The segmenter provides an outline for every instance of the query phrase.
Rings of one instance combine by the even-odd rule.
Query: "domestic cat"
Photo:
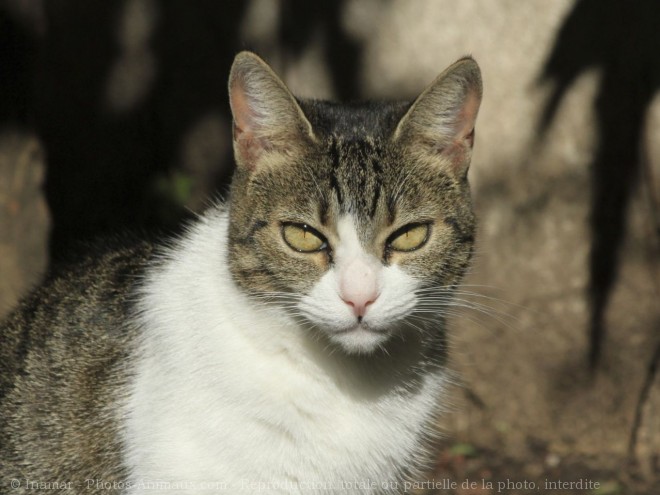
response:
[[[467,178],[482,87],[479,68],[473,58],[463,58],[448,68],[412,102],[342,104],[296,99],[265,62],[250,52],[241,52],[232,64],[229,85],[236,167],[228,203],[212,207],[191,224],[180,238],[159,245],[140,240],[111,242],[55,272],[11,314],[0,330],[0,479],[3,493],[25,493],[40,489],[61,489],[63,493],[403,493],[433,458],[434,427],[447,387],[445,310],[471,259],[475,228]]]

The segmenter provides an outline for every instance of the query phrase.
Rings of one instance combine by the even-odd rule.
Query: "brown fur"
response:
[[[75,263],[54,274],[13,312],[1,328],[0,369],[0,493],[32,493],[37,486],[28,483],[70,483],[62,493],[109,493],[106,489],[88,488],[85,480],[123,481],[127,476],[121,464],[121,447],[118,441],[118,413],[127,379],[126,364],[137,330],[131,325],[132,289],[152,250],[149,244],[132,240],[128,242],[105,242],[105,255],[94,249],[95,254],[77,259]],[[11,485],[12,479],[20,482],[18,488]]]
[[[482,91],[477,64],[469,58],[460,60],[435,80],[416,101],[343,105],[328,102],[296,100],[268,66],[252,53],[238,54],[230,78],[230,98],[235,119],[234,140],[237,168],[230,193],[229,264],[234,282],[250,295],[278,291],[305,294],[333,264],[332,246],[337,242],[336,221],[344,214],[354,215],[363,247],[387,264],[396,263],[429,285],[456,286],[464,273],[471,257],[475,228],[466,174],[470,162],[474,123]],[[128,474],[122,463],[119,416],[130,374],[130,358],[138,336],[133,305],[134,291],[152,256],[152,244],[132,241],[106,244],[54,274],[13,312],[0,328],[0,493],[29,493],[40,487],[28,483],[62,483],[61,493],[110,493],[119,487],[96,486],[94,480],[123,482]],[[331,249],[311,255],[293,251],[281,237],[282,222],[306,223],[326,236]],[[408,253],[392,252],[386,241],[399,227],[416,222],[430,222],[432,231],[424,248]],[[429,366],[441,366],[445,353],[438,352]],[[443,346],[444,332],[437,332],[437,344]],[[56,493],[52,485],[43,488]],[[18,479],[18,488],[9,484]]]
[[[358,220],[364,247],[386,263],[399,263],[413,273],[428,280],[429,284],[456,285],[464,273],[470,258],[475,228],[466,174],[470,162],[474,124],[481,94],[480,70],[472,59],[464,58],[445,71],[413,102],[346,105],[315,101],[297,101],[269,68],[253,54],[243,53],[237,57],[230,79],[230,90],[237,128],[242,129],[235,139],[238,167],[231,190],[230,255],[232,273],[238,284],[248,291],[261,292],[278,291],[305,292],[322,276],[332,262],[332,250],[314,255],[292,253],[281,237],[280,225],[288,221],[306,223],[323,233],[332,245],[336,237],[335,222],[343,214],[350,213]],[[407,223],[423,221],[433,223],[428,248],[405,254],[388,252],[384,241],[398,228]],[[249,153],[244,145],[245,139],[251,142]]]

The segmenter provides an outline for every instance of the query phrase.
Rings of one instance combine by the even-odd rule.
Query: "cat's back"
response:
[[[116,426],[117,397],[130,374],[126,358],[133,348],[137,329],[131,322],[135,290],[152,255],[152,243],[131,238],[104,239],[85,251],[86,255],[72,255],[52,272],[43,285],[22,301],[0,326],[0,459],[0,477],[5,481],[29,473],[34,478],[37,465],[45,481],[66,466],[67,473],[79,473],[81,477],[107,475],[118,471],[118,456],[109,453],[118,453]],[[58,431],[45,442],[40,438],[45,430]]]

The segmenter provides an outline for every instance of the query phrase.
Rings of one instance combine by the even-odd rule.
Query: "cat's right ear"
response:
[[[482,96],[482,84],[479,66],[471,57],[464,57],[449,67],[430,84],[413,103],[396,128],[393,138],[405,146],[415,155],[417,160],[439,167],[458,177],[465,177],[469,166],[474,139],[474,128]]]
[[[304,143],[315,140],[312,127],[295,99],[288,89],[267,64],[255,54],[245,51],[237,54],[231,69],[229,81],[229,97],[233,120],[233,144],[237,165],[251,172],[262,166],[279,162],[300,150]]]

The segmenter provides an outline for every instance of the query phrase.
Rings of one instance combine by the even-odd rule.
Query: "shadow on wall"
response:
[[[324,43],[323,54],[330,73],[336,97],[340,100],[347,101],[361,98],[361,89],[359,85],[359,76],[363,52],[362,45],[346,34],[342,26],[342,14],[345,1],[338,1],[326,0],[318,2],[311,2],[307,0],[288,0],[282,2],[282,8],[279,36],[284,49],[295,58],[300,57],[304,49],[310,46],[315,36],[322,36]]]
[[[209,116],[221,123],[209,129],[222,131],[222,123],[229,120],[225,89],[229,65],[236,49],[243,4],[235,2],[159,2],[152,0],[137,0],[90,2],[56,0],[44,3],[49,30],[41,41],[34,85],[33,106],[35,126],[47,149],[46,193],[53,220],[51,255],[56,259],[72,240],[94,237],[103,232],[129,228],[170,229],[188,215],[183,206],[191,193],[190,176],[196,172],[183,155],[186,136],[199,121]],[[204,170],[204,179],[222,182],[228,172],[228,147],[201,141],[200,146],[214,167],[213,171]],[[218,134],[217,139],[226,143],[227,138]]]
[[[603,74],[595,103],[598,130],[598,147],[590,167],[592,186],[590,221],[591,235],[591,250],[589,260],[590,341],[589,364],[593,371],[598,365],[605,336],[605,314],[609,298],[617,278],[621,247],[626,233],[626,212],[636,185],[642,175],[651,169],[644,170],[647,158],[644,154],[644,127],[647,110],[655,93],[660,88],[660,11],[657,0],[637,0],[633,2],[622,2],[618,0],[578,0],[562,25],[541,76],[543,82],[552,82],[554,86],[540,122],[540,136],[546,132],[553,120],[561,100],[578,77],[586,70],[598,68]],[[657,225],[654,235],[660,235]]]
[[[0,0],[0,89],[5,96],[0,103],[0,127],[25,126],[37,132],[47,152],[46,195],[53,222],[50,250],[52,260],[65,255],[70,242],[92,238],[102,233],[126,229],[172,231],[191,213],[185,208],[200,209],[209,193],[226,190],[232,167],[230,118],[226,88],[231,60],[238,51],[252,48],[250,41],[242,38],[241,28],[249,9],[261,4],[257,1],[232,1],[160,2],[156,0],[110,0],[99,2],[68,0]],[[361,47],[344,32],[340,24],[344,1],[307,2],[300,0],[281,0],[276,29],[276,51],[286,55],[282,60],[296,62],[312,38],[320,36],[324,43],[322,51],[338,98],[350,99],[360,96],[358,87]]]
[[[156,0],[108,0],[101,2],[66,0],[0,0],[0,126],[28,127],[36,131],[43,142],[47,157],[46,193],[53,221],[51,256],[57,259],[71,242],[122,228],[171,229],[189,214],[183,206],[191,206],[190,198],[226,188],[231,171],[230,119],[225,87],[230,65],[236,51],[251,48],[250,40],[243,37],[242,25],[249,10],[260,5],[259,1],[232,1],[160,2]],[[604,314],[617,274],[620,250],[625,233],[626,210],[644,163],[642,140],[645,113],[660,83],[660,11],[655,0],[578,0],[565,20],[540,78],[555,85],[540,123],[541,136],[547,130],[565,93],[584,70],[597,66],[603,73],[596,106],[600,144],[591,167],[593,187],[591,214],[592,246],[590,257],[591,347],[589,361],[596,367],[605,335]],[[361,97],[359,79],[363,47],[343,30],[341,18],[346,1],[280,0],[274,43],[283,60],[295,62],[318,37],[323,41],[323,54],[337,98],[348,100]]]
[[[37,49],[36,39],[43,33],[44,25],[43,13],[40,9],[33,12],[15,7],[14,2],[5,6],[0,2],[0,96],[0,126],[7,127],[23,128],[29,126],[30,89],[34,76],[33,71]]]

